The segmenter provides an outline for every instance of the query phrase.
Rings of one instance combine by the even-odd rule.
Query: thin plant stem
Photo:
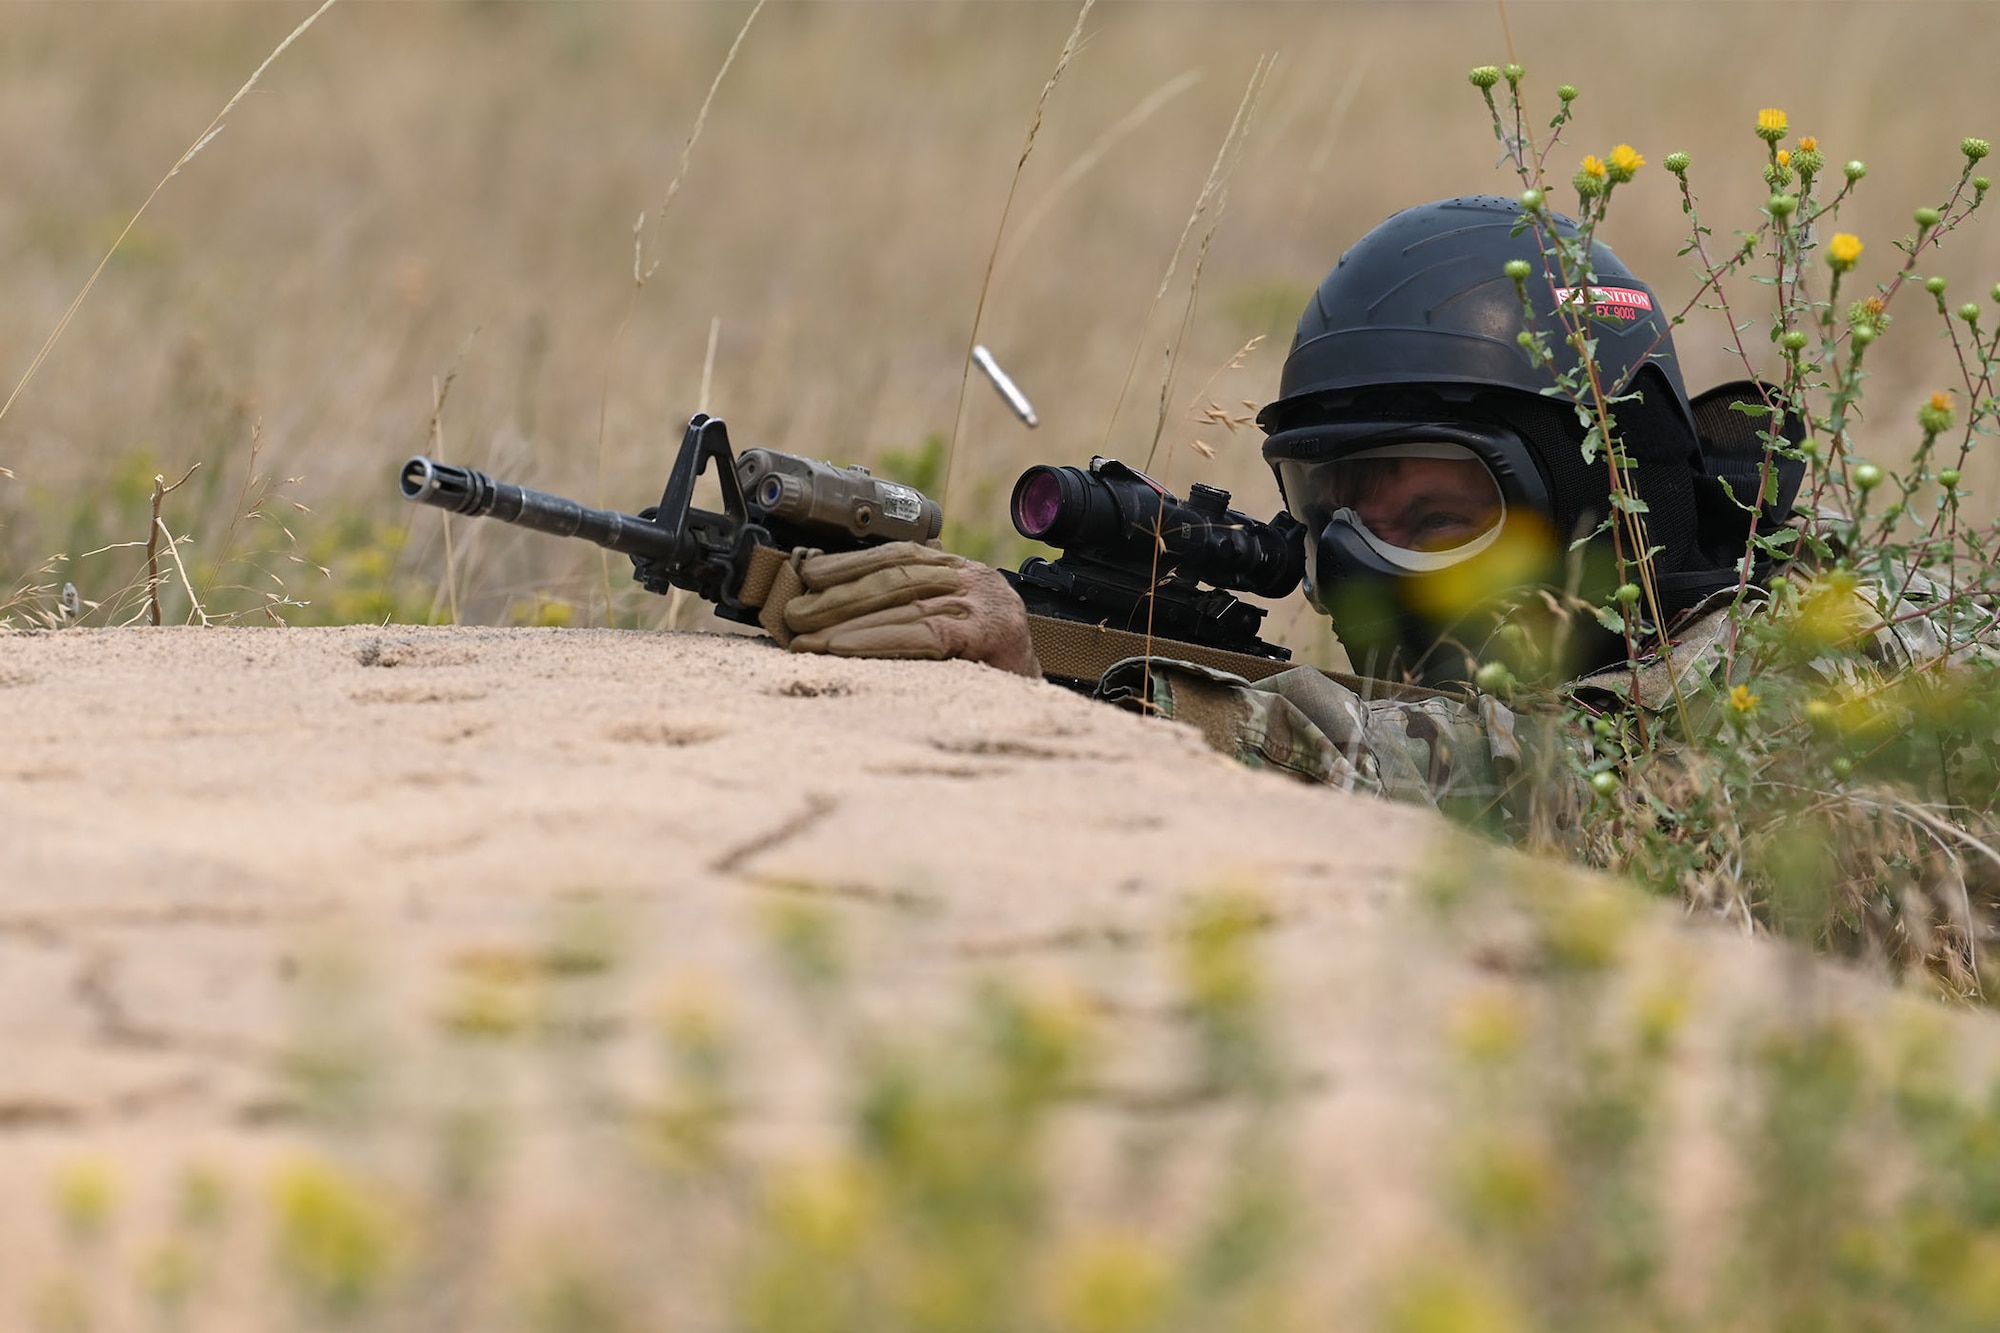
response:
[[[1141,331],[1105,429],[1104,450],[1109,453],[1111,436],[1129,391],[1145,346],[1146,333],[1158,308],[1170,286],[1189,238],[1225,179],[1234,160],[1232,151],[1268,69],[1267,59],[1260,57],[1206,179],[1180,235],[1140,327]]]
[[[157,183],[107,249],[4,402],[0,402],[0,421],[4,420],[74,318],[110,262],[164,188],[220,133],[228,116],[240,104],[276,60],[339,1],[326,0],[275,47],[188,148]],[[0,477],[13,478],[13,471],[0,466]]]
[[[983,317],[1000,254],[1001,245],[1018,188],[1041,127],[1048,101],[1081,43],[1083,28],[1096,0],[1083,0],[1055,67],[1040,93],[1003,205],[981,283],[961,369],[961,380],[937,499],[949,514],[948,498],[956,457],[956,444],[961,428],[973,362],[973,348],[978,345]]]
[[[596,444],[594,490],[597,504],[605,504],[603,480],[609,397],[615,369],[640,293],[660,262],[656,258],[650,267],[644,263],[643,236],[648,214],[641,212],[633,226],[633,282],[624,311],[615,329],[606,356],[602,378]],[[699,108],[692,129],[683,144],[678,164],[654,217],[656,227],[663,224],[682,187],[690,167],[693,151],[701,136],[716,97],[747,36],[768,0],[756,0],[725,55]],[[609,552],[600,550],[599,556],[607,625],[611,624],[613,592]]]

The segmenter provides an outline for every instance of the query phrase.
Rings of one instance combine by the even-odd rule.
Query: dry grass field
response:
[[[750,10],[743,4],[339,4],[273,67],[219,135],[158,197],[0,428],[0,595],[38,581],[111,602],[139,568],[137,552],[81,553],[145,535],[151,477],[201,470],[165,507],[213,610],[244,610],[282,582],[292,621],[447,617],[437,515],[405,512],[391,485],[397,462],[430,444],[435,393],[447,385],[438,451],[550,489],[634,509],[656,494],[680,425],[699,403],[710,331],[717,330],[708,402],[742,441],[881,465],[955,434],[953,533],[975,554],[1015,556],[1005,490],[1025,463],[1151,454],[1170,366],[1158,471],[1227,485],[1252,512],[1276,508],[1254,433],[1202,419],[1209,402],[1239,415],[1271,394],[1298,307],[1347,242],[1398,206],[1461,191],[1511,190],[1465,68],[1516,54],[1549,108],[1557,81],[1583,88],[1574,155],[1629,140],[1652,158],[1689,150],[1710,226],[1749,225],[1763,193],[1755,111],[1779,105],[1837,161],[1861,156],[1872,170],[1849,217],[1871,247],[1860,276],[1885,276],[1913,205],[1935,199],[1956,172],[1959,136],[1990,131],[1981,6],[1951,4],[1103,3],[1050,100],[1003,234],[979,334],[1035,400],[1045,424],[1029,433],[978,380],[958,410],[968,334],[1028,123],[1076,13],[1070,5],[773,3],[747,33],[664,221],[657,214],[711,81]],[[152,186],[308,5],[10,4],[0,86],[0,263],[9,297],[0,327],[0,374],[11,386]],[[575,621],[604,623],[604,578],[596,555],[531,536],[459,531],[458,614],[471,623],[532,616],[538,596],[572,602]],[[1692,291],[1671,177],[1654,168],[1627,190],[1610,235],[1623,257],[1678,301]],[[1940,348],[1914,309],[1875,359],[1874,411],[1892,442],[1933,380]],[[1269,61],[1239,154],[1154,300],[1259,61]],[[257,429],[290,534],[233,522]],[[1696,313],[1679,349],[1696,388],[1735,373],[1719,316]],[[2000,271],[2000,237],[1975,228],[1944,252],[1955,292],[1981,293]],[[330,576],[276,555],[206,580],[203,562],[262,548],[303,556]],[[660,616],[614,571],[620,624]],[[133,614],[130,597],[95,614],[97,624]],[[1290,610],[1279,625],[1302,642],[1311,628]],[[56,552],[73,558],[47,579],[35,572]]]

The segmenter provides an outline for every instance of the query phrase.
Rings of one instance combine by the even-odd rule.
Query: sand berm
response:
[[[782,1019],[764,923],[784,905],[814,904],[853,942],[858,999],[889,1024],[934,1025],[985,975],[1064,985],[1087,997],[1113,1038],[1096,1105],[1102,1117],[1206,1114],[1199,1097],[1178,1100],[1172,943],[1192,904],[1224,892],[1258,903],[1260,939],[1298,1107],[1300,1180],[1328,1179],[1368,1250],[1422,1226],[1436,1132],[1452,1121],[1450,1035],[1462,1006],[1497,987],[1531,994],[1544,984],[1530,930],[1442,925],[1427,884],[1466,873],[1586,895],[1630,919],[1615,947],[1632,986],[1684,985],[1697,1014],[1676,1061],[1692,1105],[1713,1107],[1741,1014],[1774,1012],[1807,978],[1813,1002],[1879,1015],[1925,1009],[1985,1045],[1992,1021],[1897,992],[1882,980],[1645,900],[1639,890],[1480,845],[1432,814],[1248,770],[1209,751],[1194,732],[971,664],[851,661],[787,654],[765,640],[704,634],[395,627],[143,629],[0,633],[0,1233],[21,1263],[0,1264],[5,1288],[54,1251],[50,1177],[78,1153],[115,1163],[138,1210],[160,1175],[192,1159],[252,1170],[302,1133],[285,1057],[310,1019],[300,987],[316,952],[343,951],[367,977],[360,1001],[403,1069],[420,1068],[460,963],[544,939],[553,915],[586,903],[616,919],[629,1021],[601,1035],[633,1065],[650,1049],[646,1016],[670,987],[698,983],[756,1037],[759,1082],[745,1109],[774,1153],[823,1131],[829,1112],[807,1039]],[[561,1102],[521,1098],[529,1123]],[[1699,1154],[1678,1179],[1699,1192]]]

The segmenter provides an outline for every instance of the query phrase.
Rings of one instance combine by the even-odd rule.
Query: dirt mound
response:
[[[0,1226],[9,1237],[49,1233],[49,1174],[75,1152],[105,1153],[138,1183],[189,1159],[255,1158],[296,1138],[304,1109],[296,1053],[313,1034],[315,957],[348,958],[353,1002],[392,1057],[421,1066],[452,1015],[464,983],[544,945],[564,912],[597,912],[626,967],[599,1042],[614,1069],[643,1065],[661,992],[693,978],[745,1015],[765,1068],[750,1109],[775,1142],[812,1136],[828,1115],[809,1035],[782,1020],[766,943],[772,912],[814,905],[854,940],[856,1000],[888,1024],[925,1025],[995,970],[1062,979],[1108,1023],[1112,1053],[1090,1098],[1105,1120],[1203,1114],[1203,1096],[1171,1054],[1185,1024],[1171,955],[1193,905],[1225,892],[1253,904],[1309,1169],[1329,1172],[1376,1243],[1413,1226],[1434,1129],[1448,1117],[1442,1069],[1463,1004],[1497,987],[1531,995],[1553,969],[1624,961],[1633,991],[1674,982],[1715,1012],[1755,1009],[1804,977],[1818,999],[1881,1007],[1879,985],[1710,928],[1684,924],[1635,893],[1471,844],[1431,815],[1248,770],[1208,752],[1194,733],[973,665],[844,661],[788,655],[763,640],[689,634],[383,627],[18,633],[0,636],[0,818],[8,836],[0,921]],[[1452,926],[1435,905],[1503,879],[1532,909]],[[1696,1079],[1722,1059],[1723,1037],[1695,1035],[1683,1066]],[[511,1094],[530,1125],[562,1099]]]

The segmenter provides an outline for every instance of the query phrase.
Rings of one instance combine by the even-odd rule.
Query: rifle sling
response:
[[[1191,662],[1257,681],[1294,665],[1289,662],[1140,634],[1094,624],[1029,613],[1027,618],[1032,642],[1045,674],[1095,682],[1113,663],[1132,658],[1153,657]]]
[[[751,550],[747,569],[737,598],[747,607],[760,608],[765,605],[780,570],[788,564],[790,552],[759,545]]]
[[[1031,614],[1027,618],[1036,653],[1045,675],[1095,682],[1116,662],[1136,658],[1186,662],[1227,672],[1253,682],[1299,667],[1298,663],[1224,650],[1178,640],[1147,636],[1093,624]],[[1413,702],[1441,698],[1463,698],[1453,692],[1396,682],[1361,678],[1349,673],[1312,668],[1363,699],[1389,698]]]

